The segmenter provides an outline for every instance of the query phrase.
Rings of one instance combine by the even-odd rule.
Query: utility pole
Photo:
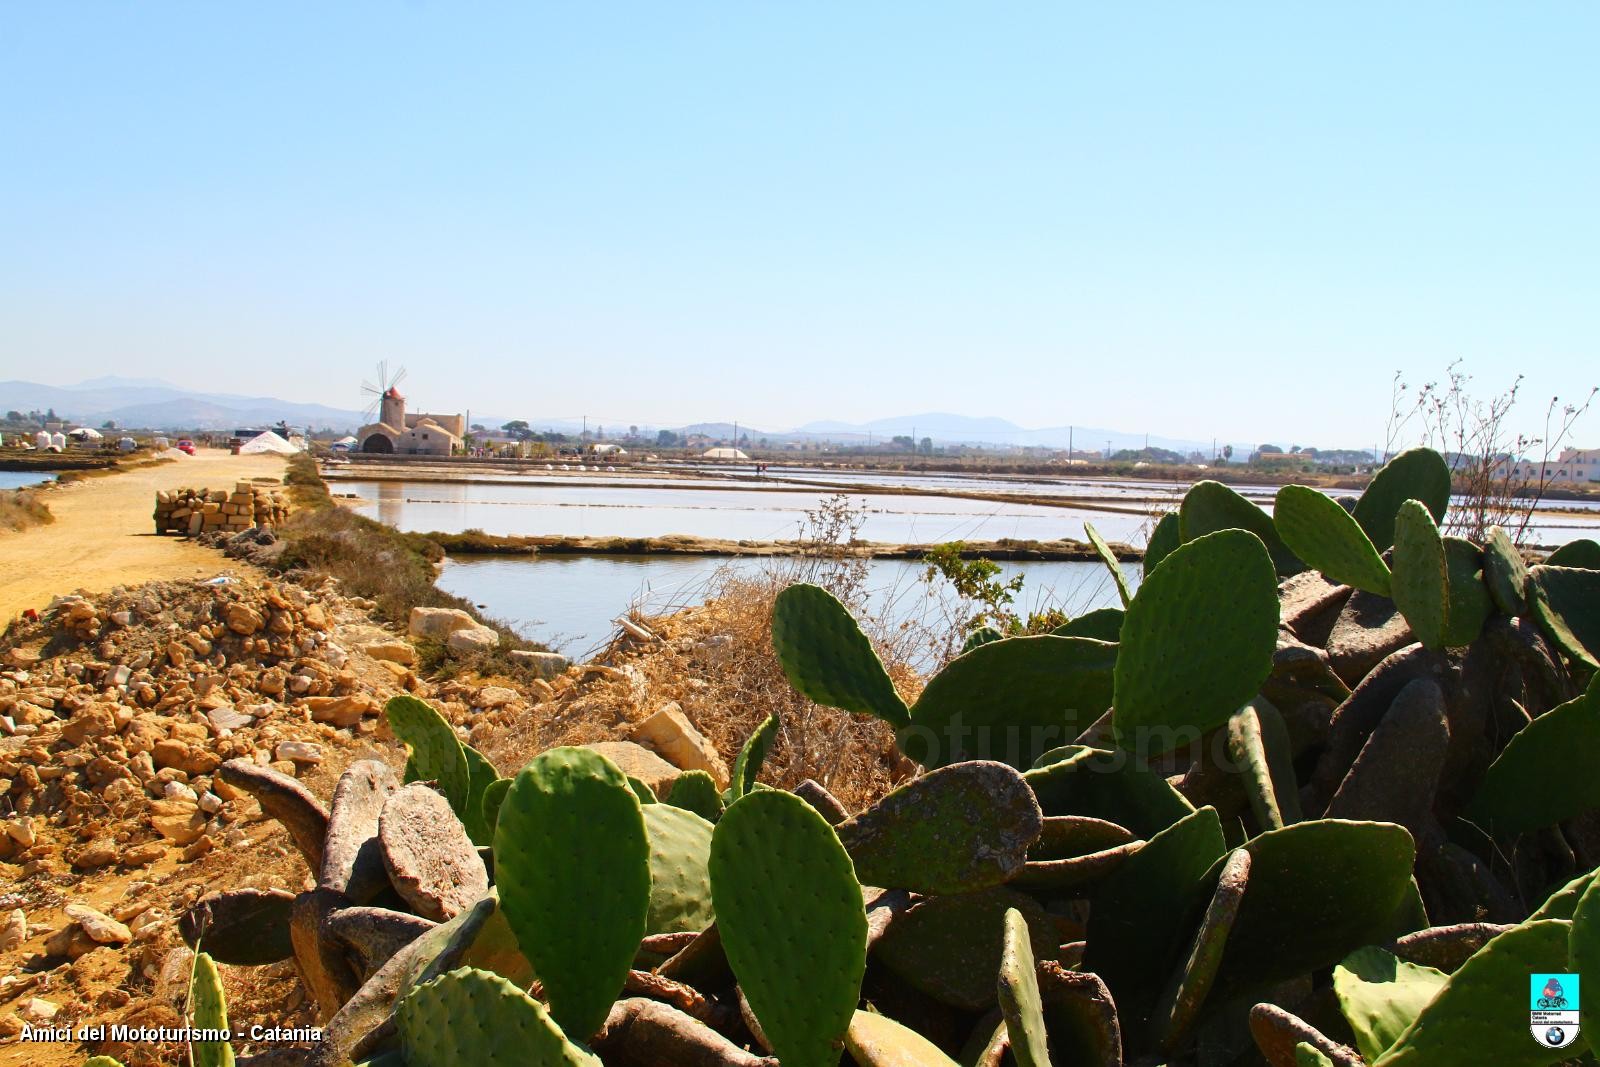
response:
[[[1110,460],[1112,454],[1111,443],[1109,439],[1106,442],[1106,456],[1107,460]]]
[[[1069,439],[1068,460],[1070,465],[1073,460],[1073,453],[1074,449],[1073,442],[1074,427],[1069,425]]]
[[[582,416],[583,424],[581,439],[587,439],[587,415]]]

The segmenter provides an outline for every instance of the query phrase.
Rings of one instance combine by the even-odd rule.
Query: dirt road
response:
[[[43,608],[53,597],[78,590],[103,591],[117,585],[218,574],[238,566],[214,551],[178,538],[156,536],[151,516],[156,491],[185,487],[228,489],[238,480],[259,477],[282,478],[284,457],[269,455],[234,456],[225,451],[202,449],[197,455],[168,463],[83,481],[44,493],[56,522],[20,532],[0,531],[0,627],[29,607]]]

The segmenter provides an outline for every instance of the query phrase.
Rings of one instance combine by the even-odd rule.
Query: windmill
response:
[[[406,369],[402,366],[391,379],[388,375],[388,361],[379,361],[376,366],[376,383],[364,379],[361,386],[363,395],[367,400],[363,412],[363,425],[369,424],[375,421],[382,404],[385,395],[406,377]]]

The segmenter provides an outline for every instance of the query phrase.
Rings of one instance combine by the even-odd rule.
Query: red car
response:
[[[188,439],[180,439],[173,447],[191,456],[195,455],[195,446],[192,440]]]

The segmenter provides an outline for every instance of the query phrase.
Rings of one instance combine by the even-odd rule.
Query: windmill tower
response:
[[[405,400],[396,387],[405,377],[406,369],[402,366],[393,377],[389,378],[387,361],[380,361],[376,367],[376,382],[365,379],[362,383],[362,390],[366,403],[363,416],[364,425],[377,421],[401,431],[405,430]]]

